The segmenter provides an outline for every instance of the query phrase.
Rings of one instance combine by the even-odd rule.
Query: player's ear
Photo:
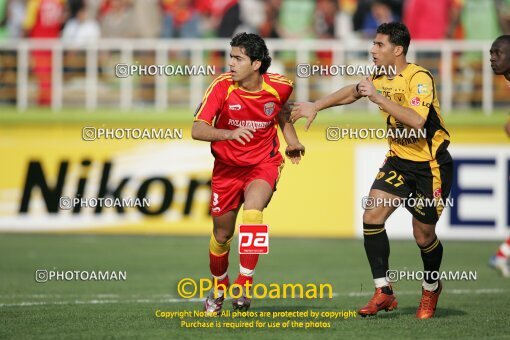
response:
[[[396,45],[394,49],[394,55],[397,57],[403,54],[404,50],[403,46]]]
[[[258,71],[261,66],[261,61],[259,60],[254,60],[256,61],[252,62],[252,67],[253,71]]]

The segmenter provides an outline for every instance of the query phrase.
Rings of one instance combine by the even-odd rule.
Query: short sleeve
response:
[[[285,104],[287,102],[291,95],[293,91],[293,85],[288,85],[290,86],[285,86],[283,90],[281,95],[282,103],[283,104]]]
[[[416,111],[421,116],[426,119],[428,115],[430,108],[433,103],[435,92],[434,83],[432,77],[429,73],[420,71],[414,74],[410,80],[409,89],[409,107]]]
[[[279,94],[281,99],[281,103],[284,104],[287,102],[291,95],[293,91],[293,82],[285,76],[279,75],[279,77],[278,82],[284,86],[281,86],[279,90]]]
[[[220,112],[223,106],[226,95],[226,91],[223,84],[223,78],[219,77],[209,86],[202,100],[195,113],[195,121],[203,121],[212,126],[212,123],[217,114]]]

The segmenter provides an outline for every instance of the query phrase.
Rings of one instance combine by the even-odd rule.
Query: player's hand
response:
[[[298,143],[296,144],[287,146],[285,153],[288,158],[290,159],[293,164],[299,164],[299,160],[300,161],[302,156],[304,156],[305,152],[305,148],[302,144]]]
[[[293,124],[300,118],[306,118],[307,122],[305,126],[305,131],[307,131],[317,115],[318,110],[316,108],[314,103],[310,102],[298,102],[293,105],[290,118],[289,117],[289,122]]]
[[[369,100],[375,103],[379,98],[378,96],[380,95],[377,91],[373,84],[371,80],[367,77],[367,78],[361,81],[358,85],[358,92],[361,96],[368,97]]]
[[[229,136],[228,137],[229,140],[235,140],[242,144],[242,145],[246,145],[246,143],[251,141],[252,138],[253,140],[253,135],[256,131],[256,130],[252,128],[240,127],[236,129],[231,131]]]

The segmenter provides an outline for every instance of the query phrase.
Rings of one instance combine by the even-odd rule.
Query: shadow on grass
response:
[[[396,311],[387,313],[383,312],[378,313],[377,317],[381,316],[387,318],[395,318],[403,316],[415,316],[417,307],[405,307],[401,308],[399,307]],[[464,316],[468,314],[465,311],[457,309],[451,308],[438,308],[434,316],[435,319],[444,318],[454,316]]]

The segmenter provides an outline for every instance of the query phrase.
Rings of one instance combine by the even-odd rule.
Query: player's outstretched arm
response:
[[[278,115],[278,122],[283,135],[285,140],[287,144],[287,147],[285,152],[286,156],[290,159],[293,164],[298,164],[302,157],[305,153],[305,148],[299,141],[297,134],[293,125],[289,122],[290,112],[290,107],[288,103],[285,103],[282,109]]]
[[[301,118],[305,118],[307,122],[305,126],[305,131],[307,131],[319,111],[331,107],[349,104],[361,98],[361,96],[356,89],[357,85],[348,85],[333,93],[312,103],[313,102],[308,102],[296,103],[294,104],[290,118],[290,122],[293,123]]]
[[[196,140],[206,141],[211,142],[216,141],[231,140],[235,140],[244,145],[249,142],[253,137],[253,133],[255,133],[255,129],[243,127],[240,127],[234,130],[218,129],[202,121],[195,121],[192,128],[192,138]]]

